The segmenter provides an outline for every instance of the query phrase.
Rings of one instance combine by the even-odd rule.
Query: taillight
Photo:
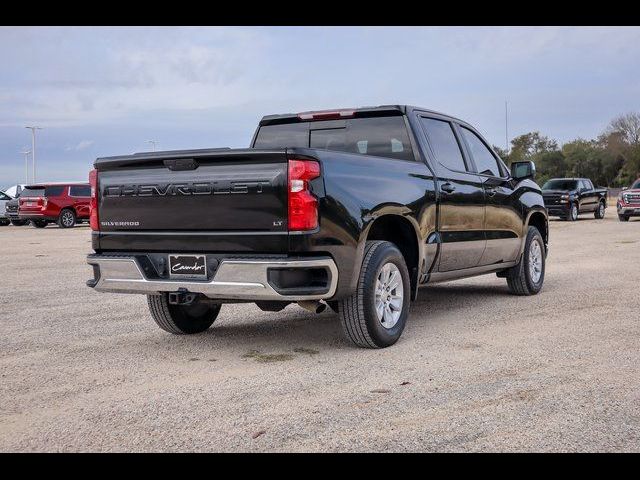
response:
[[[288,231],[302,231],[315,229],[318,225],[318,203],[317,199],[311,192],[309,186],[309,181],[320,176],[320,167],[317,161],[303,160],[289,160],[288,167],[289,180],[288,185]]]
[[[98,187],[98,173],[96,169],[94,169],[89,172],[89,181],[91,190],[90,207],[90,226],[93,231],[99,231],[98,204]]]

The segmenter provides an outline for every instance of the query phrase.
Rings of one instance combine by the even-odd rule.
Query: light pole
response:
[[[35,131],[38,130],[42,129],[42,127],[36,126],[26,126],[25,128],[31,129],[32,135],[32,151],[31,149],[33,168],[33,183],[37,182],[36,181],[36,158],[35,151],[36,153],[35,142]]]
[[[149,140],[145,143],[149,143],[152,144],[153,151],[155,152],[156,150],[156,145],[158,142],[154,140]]]
[[[28,156],[31,152],[32,151],[25,148],[24,150],[20,152],[20,153],[24,154],[25,166],[25,184],[27,184],[29,183],[28,178]]]

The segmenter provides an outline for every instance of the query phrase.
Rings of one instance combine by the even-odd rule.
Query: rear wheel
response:
[[[619,214],[618,217],[620,221],[624,222],[628,222],[629,220],[629,216]]]
[[[600,202],[597,209],[596,209],[594,213],[594,217],[597,219],[603,219],[605,215],[605,204],[604,202]]]
[[[410,298],[410,280],[404,257],[393,243],[385,241],[368,241],[365,247],[364,257],[356,290],[351,296],[339,301],[338,309],[345,336],[356,345],[365,348],[382,348],[395,344],[400,337],[405,326],[408,315]]]
[[[47,226],[47,221],[43,220],[32,220],[31,222],[34,227],[39,228],[43,228]]]
[[[546,258],[544,242],[540,233],[536,227],[530,226],[525,243],[525,248],[520,262],[515,266],[507,270],[506,278],[509,290],[516,295],[533,295],[538,293],[541,289],[544,281],[545,271],[545,262]]]
[[[169,303],[168,298],[168,293],[147,295],[149,309],[152,317],[156,323],[161,329],[173,334],[192,334],[204,332],[213,324],[219,313],[221,305],[211,302],[208,298],[199,297],[192,303],[188,305],[174,305]]]
[[[70,228],[76,225],[76,216],[72,209],[63,209],[60,214],[58,218],[58,224],[60,228]]]

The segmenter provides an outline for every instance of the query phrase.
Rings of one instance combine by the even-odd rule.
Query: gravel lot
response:
[[[330,312],[315,316],[293,305],[278,313],[262,312],[254,305],[226,305],[211,330],[198,336],[178,337],[164,333],[151,321],[143,295],[98,294],[83,285],[91,271],[84,258],[91,248],[87,226],[64,231],[58,228],[0,227],[0,261],[3,267],[3,288],[0,294],[0,451],[612,451],[640,451],[640,221],[618,222],[613,207],[602,222],[585,215],[576,224],[551,220],[551,243],[545,286],[538,296],[525,298],[508,295],[505,281],[492,275],[443,284],[422,290],[402,339],[395,346],[384,350],[363,350],[351,347],[342,336],[338,318]]]

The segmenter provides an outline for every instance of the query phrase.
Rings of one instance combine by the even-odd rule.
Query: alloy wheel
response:
[[[401,274],[398,268],[394,263],[388,262],[381,269],[376,280],[375,291],[375,307],[378,320],[383,327],[387,329],[393,328],[396,324],[402,313],[403,303],[403,282]]]

